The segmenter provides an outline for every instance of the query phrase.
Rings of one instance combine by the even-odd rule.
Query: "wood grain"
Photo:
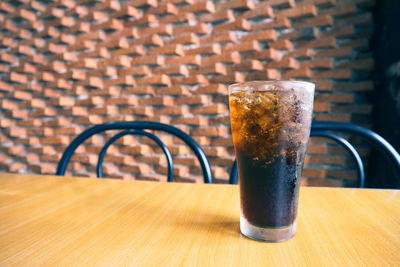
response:
[[[144,266],[296,266],[346,265],[393,266],[400,264],[400,190],[381,190],[330,188],[301,188],[299,206],[298,231],[294,239],[281,243],[264,243],[251,240],[239,234],[239,206],[238,187],[230,185],[208,185],[108,180],[0,173],[0,265],[50,266],[57,265],[65,266],[80,265],[113,266],[117,265]]]

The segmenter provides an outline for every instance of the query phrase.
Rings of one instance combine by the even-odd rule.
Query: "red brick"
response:
[[[260,51],[261,49],[261,47],[257,41],[253,40],[251,41],[246,41],[238,44],[234,44],[228,45],[223,47],[222,50],[223,53],[235,51],[240,52],[245,52]]]
[[[191,130],[190,134],[194,136],[224,136],[228,135],[229,132],[227,128],[219,127],[209,127],[205,128],[196,128]]]
[[[174,124],[195,125],[196,126],[206,126],[208,125],[208,121],[207,118],[203,117],[179,117],[171,120],[171,123]]]
[[[210,44],[198,46],[199,47],[189,49],[184,51],[185,55],[190,55],[199,54],[203,55],[216,54],[221,54],[221,47],[219,44],[213,43],[215,44]]]
[[[28,80],[28,76],[26,75],[20,74],[15,72],[11,72],[9,76],[10,81],[12,81],[18,83],[26,83]]]
[[[159,74],[176,75],[180,75],[187,76],[189,75],[189,71],[187,67],[184,65],[169,65],[168,67],[164,67],[156,69],[153,70],[153,74]]]
[[[323,47],[331,48],[336,46],[336,39],[333,37],[327,37],[323,38],[315,40],[300,44],[299,45],[300,49],[301,47],[310,48],[325,48]]]
[[[192,85],[207,84],[209,83],[208,79],[203,75],[194,75],[186,77],[181,77],[171,78],[171,83],[174,85],[183,85],[181,84],[188,85]]]
[[[159,18],[158,23],[160,24],[173,23],[171,24],[188,23],[194,22],[196,21],[195,16],[193,13],[188,12],[184,12],[183,9],[186,7],[183,7],[179,9],[179,11],[178,15],[170,15],[164,16]],[[157,20],[157,18],[154,19]]]
[[[196,34],[190,32],[188,33],[183,33],[179,35],[178,36],[166,41],[167,44],[198,44],[200,43],[200,39],[199,38]]]
[[[255,31],[260,30],[273,29],[278,30],[280,29],[291,28],[291,24],[289,20],[285,17],[281,17],[283,18],[278,18],[271,21],[263,22],[264,23],[259,23],[252,25],[252,30]]]
[[[270,6],[268,2],[264,3],[258,3],[256,8],[252,10],[246,11],[242,13],[237,17],[241,18],[254,20],[255,19],[273,18],[274,16],[274,12],[272,8]]]
[[[291,41],[286,39],[282,40],[280,40],[269,44],[269,47],[273,49],[280,50],[291,50],[293,49],[293,45]]]
[[[32,171],[43,174],[54,174],[56,170],[57,165],[52,163],[40,163],[42,164],[38,164],[32,165],[29,167]]]
[[[4,64],[0,64],[0,74],[1,72],[5,73],[10,72],[10,67],[9,66]]]
[[[178,14],[178,10],[174,4],[166,2],[159,2],[157,7],[151,8],[147,11],[151,14],[157,14],[161,15],[170,14],[176,15]]]
[[[203,74],[226,74],[226,69],[224,64],[218,62],[214,64],[205,64],[201,65],[198,69],[191,69],[190,74],[190,75]]]
[[[194,105],[202,105],[209,104],[211,103],[211,99],[209,96],[205,95],[193,95],[189,96],[184,96],[177,98],[176,99],[175,103],[179,105],[181,104]]]
[[[185,56],[172,56],[167,58],[165,62],[167,66],[168,65],[176,64],[195,65],[201,65],[201,56],[199,55],[187,55]]]
[[[317,27],[315,26],[322,27],[333,26],[333,20],[331,16],[327,15],[321,15],[314,18],[304,20],[293,24],[293,27],[306,27],[310,26]]]
[[[320,57],[327,57],[340,58],[344,58],[351,57],[352,52],[352,48],[350,47],[345,47],[343,48],[336,48],[323,50],[316,53],[315,52],[315,57],[319,58]]]
[[[172,107],[168,107],[156,109],[154,110],[154,114],[157,115],[181,115],[188,114],[189,112],[189,110],[187,106],[174,106]]]
[[[305,67],[313,69],[332,69],[333,67],[333,60],[331,59],[317,59],[319,60],[305,61],[301,62],[300,67]]]
[[[154,65],[163,66],[165,63],[164,57],[160,56],[156,56],[152,55],[154,56],[149,56],[135,57],[133,58],[131,63],[134,64]]]
[[[272,62],[268,62],[265,66],[266,68],[277,69],[294,69],[298,68],[298,64],[296,60],[294,58],[288,57],[286,57],[282,59],[283,60]]]
[[[315,101],[318,102],[341,103],[353,103],[354,101],[354,95],[350,94],[319,94],[315,96]]]
[[[223,114],[227,112],[227,108],[226,105],[222,104],[215,104],[207,106],[193,108],[189,111],[194,114]]]
[[[42,126],[42,120],[38,118],[36,119],[30,119],[16,122],[16,125],[22,127],[37,127]],[[0,125],[3,127],[5,126]],[[2,123],[4,121],[3,119]],[[9,124],[8,126],[10,126]]]
[[[343,114],[317,114],[315,117],[316,120],[323,121],[343,122],[350,123],[351,121],[351,114],[347,114],[341,113]]]
[[[325,180],[327,179],[322,180],[318,179],[319,180],[309,180],[311,179],[307,180],[307,186],[316,187],[340,187],[343,185],[342,181],[336,180]]]
[[[299,4],[292,8],[279,11],[276,14],[276,18],[280,18],[284,17],[293,19],[309,17],[317,15],[317,11],[314,5],[304,4]]]
[[[217,4],[216,7],[217,10],[223,10],[228,9],[241,10],[254,9],[255,7],[254,1],[252,0],[235,0],[231,1],[223,2]]]
[[[166,160],[165,156],[157,155],[143,155],[145,156],[135,157],[135,160],[140,163],[154,164],[158,165],[162,164],[166,164],[167,161]],[[176,162],[177,164],[176,160],[174,160],[174,164]]]
[[[53,106],[73,106],[75,104],[75,100],[73,98],[69,97],[63,97],[65,96],[54,99],[51,100],[47,103]]]
[[[180,8],[179,13],[184,12],[203,13],[211,13],[215,12],[215,7],[212,1],[195,1],[189,5]]]
[[[184,165],[195,166],[199,165],[197,158],[191,155],[187,155],[183,157],[179,157],[174,158],[174,163]]]
[[[159,75],[154,75],[149,77],[145,77],[137,79],[137,84],[146,84],[163,85],[169,85],[171,84],[171,80],[170,79],[167,75],[163,74]]]
[[[199,145],[203,147],[204,146],[208,146],[210,145],[210,141],[209,138],[208,138],[204,136],[196,136],[198,137],[193,137],[193,138]]]
[[[285,8],[294,7],[295,5],[295,0],[269,0],[268,3],[270,5],[275,8]]]
[[[144,14],[143,16],[137,19],[133,20],[129,20],[124,23],[124,27],[127,28],[134,26],[148,26],[157,22],[157,18],[155,15],[151,14]]]
[[[314,27],[300,27],[293,29],[293,30],[286,33],[283,33],[279,35],[278,40],[282,40],[286,39],[291,40],[301,40],[314,39],[318,37],[318,30]]]
[[[145,95],[150,94],[148,95],[153,95],[155,94],[153,86],[145,85],[143,86],[136,86],[122,89],[121,91],[121,95],[132,95],[130,94],[139,95]]]
[[[169,45],[165,45],[161,47],[157,47],[149,49],[148,52],[149,55],[160,55],[158,54],[165,55],[180,55],[180,56],[184,55],[184,51],[181,45],[177,44],[173,44]]]
[[[3,81],[0,81],[0,90],[5,91],[11,91],[13,90],[13,86],[12,85],[7,83]]]
[[[122,22],[116,19],[111,19],[105,22],[94,24],[91,25],[90,29],[91,31],[95,31],[100,29],[105,30],[119,30],[123,29],[124,26]]]
[[[308,163],[311,164],[324,164],[344,166],[346,165],[346,161],[345,157],[341,156],[311,156],[313,157],[309,157]]]
[[[274,30],[264,30],[264,31],[252,33],[245,35],[241,38],[241,42],[246,41],[256,40],[264,42],[275,41],[276,39],[276,35]]]
[[[272,60],[276,61],[280,59],[280,57],[277,51],[276,50],[271,48],[272,49],[266,49],[261,51],[253,52],[249,54],[245,57],[250,58],[251,58],[259,60]]]
[[[105,106],[103,107],[89,108],[87,112],[90,114],[103,115],[109,115],[118,114],[118,108],[114,106]],[[75,107],[73,108],[77,108],[79,107]],[[80,116],[85,116],[83,115],[82,115]],[[74,113],[73,115],[75,115]]]
[[[122,76],[131,75],[135,76],[142,75],[147,75],[151,74],[151,70],[148,66],[144,65],[142,66],[137,67],[123,68],[118,70],[118,75]]]
[[[67,127],[59,128],[54,129],[54,135],[71,135],[75,136],[81,133],[84,130],[79,126],[75,126],[71,127]]]
[[[309,48],[300,48],[293,51],[286,53],[284,57],[292,57],[298,59],[310,59],[314,54],[313,50]]]
[[[226,115],[221,115],[223,116],[219,116],[211,118],[210,117],[209,124],[212,125],[219,125],[223,124],[228,125],[230,124],[230,117]],[[228,100],[228,97],[224,97],[224,99]],[[228,102],[225,103],[228,105]]]
[[[153,149],[148,145],[136,145],[132,146],[129,146],[123,147],[120,149],[121,153],[132,154],[138,154],[140,155],[149,154],[153,152]]]
[[[175,95],[179,96],[184,95],[190,95],[190,91],[189,90],[186,86],[180,85],[176,86],[170,87],[163,87],[157,88],[157,94],[160,95]]]
[[[199,21],[204,23],[208,23],[212,22],[213,23],[220,22],[229,21],[234,19],[234,15],[232,11],[233,10],[227,9],[229,10],[223,10],[210,14],[205,14],[199,17],[198,19]]]
[[[214,33],[218,33],[220,32],[233,30],[237,31],[241,30],[242,31],[249,31],[251,28],[251,23],[249,22],[245,19],[237,19],[234,21],[221,24],[214,26],[213,31]]]
[[[246,72],[261,70],[265,69],[264,68],[263,64],[260,61],[252,59],[248,59],[250,60],[246,60],[241,63],[237,65],[234,65],[228,68],[228,71],[231,72],[237,71]]]
[[[217,43],[221,44],[230,43],[236,43],[239,41],[233,31],[225,31],[216,35],[216,34],[205,36],[199,39],[201,44],[212,43]]]
[[[137,45],[149,45],[158,46],[162,47],[164,44],[164,42],[162,38],[157,34],[153,34],[142,37],[143,38],[134,39],[122,47],[126,48]]]
[[[352,4],[347,4],[349,5],[340,5],[336,8],[330,9],[320,10],[319,13],[324,14],[328,14],[336,17],[340,17],[347,16],[357,13],[357,8],[356,6]]]
[[[152,107],[144,107],[136,106],[134,107],[128,107],[120,108],[120,113],[123,114],[127,114],[140,115],[152,117],[155,113]]]
[[[9,127],[11,128],[6,129],[7,134],[12,137],[25,137],[27,134],[27,132],[25,128],[13,127]]]
[[[227,95],[228,91],[228,87],[226,85],[222,84],[211,84],[213,85],[200,86],[192,93],[195,94],[218,94]]]
[[[111,52],[112,56],[126,55],[137,56],[139,55],[142,56],[146,54],[146,51],[144,47],[140,45],[134,45],[136,46],[131,46],[127,48],[123,48],[115,50]]]
[[[331,110],[331,105],[328,103],[322,103],[316,102],[318,103],[314,103],[313,111],[316,112],[330,112]]]
[[[78,117],[72,121],[73,123],[78,124],[91,124],[89,125],[95,124],[99,124],[103,123],[103,119],[100,116],[96,115],[89,115],[86,117]]]
[[[173,28],[173,34],[176,35],[184,33],[191,32],[197,34],[205,35],[210,33],[210,28],[207,24],[201,23],[194,25],[189,25],[177,26]]]
[[[114,12],[113,11],[110,15],[111,18],[117,18],[130,17],[139,18],[141,15],[140,11],[134,7],[130,5],[123,5],[123,7],[121,10]]]
[[[317,91],[332,91],[334,87],[334,85],[332,81],[330,80],[313,80],[313,82]]]
[[[327,172],[327,176],[329,177],[343,179],[356,180],[358,176],[356,171],[354,170],[328,170]]]
[[[313,74],[312,73],[309,68],[300,68],[302,69],[290,70],[285,71],[282,73],[282,77],[287,78],[311,78]]]
[[[320,78],[325,79],[327,78],[341,80],[347,80],[351,79],[352,75],[352,71],[348,69],[337,69],[339,70],[321,71],[322,72],[313,73],[312,78],[322,79]]]
[[[220,62],[223,63],[230,63],[239,64],[241,60],[240,56],[238,52],[226,52],[219,55],[215,55],[209,56],[206,58],[203,57],[200,63],[206,65]]]
[[[9,4],[4,2],[1,2],[0,5],[0,10],[1,10],[7,13],[13,13],[17,10],[13,7],[11,7],[13,6]]]
[[[253,72],[249,74],[246,75],[246,81],[263,80],[275,80],[280,79],[281,76],[279,71],[275,69],[266,69],[263,71],[257,72]]]
[[[216,76],[209,79],[210,83],[233,83],[244,82],[245,80],[245,76],[240,72],[232,72],[222,76]]]
[[[327,170],[325,169],[318,169],[304,168],[302,174],[302,176],[308,177],[319,178],[325,178],[327,174]]]
[[[41,144],[50,145],[68,145],[70,142],[70,138],[66,136],[59,136],[55,137],[51,136],[49,137],[45,137],[41,138]]]
[[[174,104],[174,98],[166,96],[158,96],[154,97],[147,97],[139,99],[139,104],[142,105],[147,106],[145,105],[152,106],[173,106]]]
[[[175,165],[173,171],[174,176],[184,176],[188,174],[189,174],[190,169],[187,166]],[[155,171],[159,173],[166,174],[168,173],[168,169],[166,167],[162,166],[159,166],[155,168]]]

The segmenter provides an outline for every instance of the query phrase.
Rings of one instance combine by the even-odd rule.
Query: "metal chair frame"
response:
[[[358,178],[357,183],[358,187],[363,188],[365,185],[365,172],[363,163],[359,154],[352,144],[342,137],[332,132],[339,132],[355,134],[359,135],[374,147],[377,148],[391,163],[400,180],[400,155],[384,138],[372,131],[363,127],[349,123],[315,121],[312,123],[310,136],[315,137],[317,136],[327,138],[335,141],[345,148],[350,154],[354,160],[357,166],[357,170]],[[232,184],[237,184],[238,179],[237,163],[235,159],[230,175],[229,182]]]
[[[168,147],[154,134],[144,130],[153,130],[166,132],[181,139],[187,145],[188,145],[197,157],[200,163],[203,173],[204,183],[212,183],[212,178],[211,169],[207,157],[202,149],[193,138],[176,127],[156,122],[139,121],[127,122],[121,121],[119,122],[106,123],[93,126],[78,135],[65,150],[59,163],[57,168],[56,175],[64,175],[69,162],[72,156],[79,145],[92,136],[99,133],[110,130],[125,130],[115,135],[106,142],[99,154],[96,171],[98,178],[102,178],[103,174],[102,169],[103,160],[108,148],[118,139],[126,135],[134,135],[145,136],[153,140],[156,144],[160,146],[166,156],[168,172],[167,179],[168,183],[173,181],[173,159]]]

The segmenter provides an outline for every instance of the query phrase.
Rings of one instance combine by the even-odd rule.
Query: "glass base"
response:
[[[260,241],[271,242],[280,242],[285,241],[291,239],[295,235],[296,231],[297,223],[297,219],[291,225],[282,227],[270,228],[264,228],[255,226],[250,223],[244,218],[242,214],[240,214],[240,229],[242,234],[252,239]]]

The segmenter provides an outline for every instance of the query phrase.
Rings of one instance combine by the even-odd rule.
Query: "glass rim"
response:
[[[244,82],[236,83],[229,85],[229,92],[231,92],[235,89],[238,89],[240,91],[247,91],[246,86],[248,86],[253,85],[257,87],[255,91],[261,91],[265,90],[266,91],[271,89],[273,88],[264,87],[264,88],[261,86],[266,86],[277,85],[278,87],[279,88],[274,88],[272,89],[279,90],[283,90],[292,89],[300,86],[301,87],[313,91],[315,88],[315,84],[311,82],[295,80],[274,80],[266,81],[257,80],[253,81],[248,81]]]

